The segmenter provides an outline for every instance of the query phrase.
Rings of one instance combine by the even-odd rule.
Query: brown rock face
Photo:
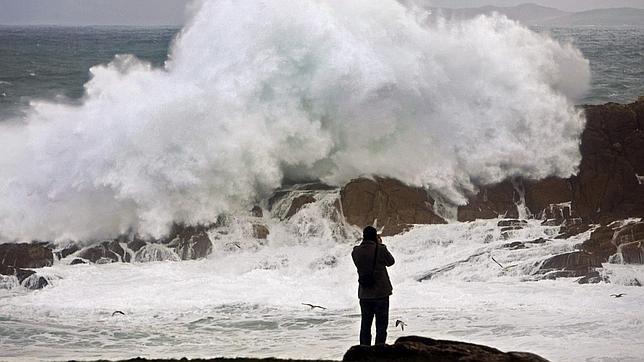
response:
[[[576,251],[554,256],[544,261],[537,272],[537,274],[543,275],[549,279],[554,279],[560,277],[582,277],[594,272],[594,269],[602,267],[600,259],[581,251]]]
[[[18,268],[39,268],[53,265],[53,256],[52,251],[40,244],[30,244],[23,243],[19,244],[0,244],[0,265],[10,266]]]
[[[591,234],[590,239],[585,241],[580,245],[579,249],[597,258],[602,262],[620,263],[629,264],[644,264],[644,222],[637,222],[621,226],[618,222],[599,227]]]
[[[591,222],[628,217],[644,217],[644,185],[640,184],[637,176],[644,174],[644,133],[641,121],[644,116],[644,98],[640,97],[638,102],[628,105],[611,103],[599,106],[586,106],[587,125],[582,135],[581,151],[582,159],[578,176],[573,179],[573,210],[586,221]]]
[[[556,177],[550,177],[537,181],[532,180],[524,182],[525,194],[525,203],[527,207],[536,218],[549,218],[556,219],[560,216],[562,220],[570,217],[570,211],[561,210],[561,215],[552,214],[548,215],[548,211],[552,210],[551,205],[555,205],[572,201],[572,186],[569,180]]]
[[[443,362],[464,361],[514,362],[548,362],[541,357],[531,353],[521,352],[509,352],[505,353],[497,349],[481,345],[455,341],[439,340],[424,337],[410,336],[400,338],[392,345],[360,346],[353,346],[345,353],[343,361],[367,361],[371,362],[398,361],[412,362],[429,361]]]
[[[252,225],[253,231],[253,237],[257,238],[258,239],[267,239],[270,232],[267,226],[259,224],[254,224]]]
[[[111,241],[105,241],[100,244],[86,248],[80,251],[77,256],[84,259],[88,260],[93,263],[130,262],[130,255],[122,248],[117,240],[113,240]]]
[[[303,207],[308,204],[312,203],[316,201],[314,197],[311,195],[303,195],[296,197],[291,203],[291,205],[285,217],[287,219],[291,217],[297,213]]]
[[[518,218],[519,214],[515,202],[519,200],[519,195],[511,181],[505,181],[498,184],[481,187],[477,195],[473,196],[467,205],[458,207],[457,219],[462,222],[473,221],[477,219],[491,219],[501,217],[514,218]]]
[[[377,224],[378,228],[382,227],[382,235],[387,236],[394,235],[408,230],[412,224],[442,224],[446,221],[434,213],[432,205],[434,201],[424,189],[407,186],[401,182],[393,179],[381,178],[369,179],[361,178],[349,182],[341,191],[341,205],[346,221],[361,228],[370,225]]]
[[[207,233],[209,226],[188,226],[175,224],[172,229],[170,236],[165,240],[169,240],[168,247],[174,247],[175,251],[182,260],[192,260],[205,257],[212,252],[212,243]]]

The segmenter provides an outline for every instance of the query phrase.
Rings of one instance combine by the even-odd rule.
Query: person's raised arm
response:
[[[385,261],[385,265],[388,267],[394,265],[395,261],[394,257],[392,255],[388,250],[384,244],[381,244],[383,253],[382,252]]]

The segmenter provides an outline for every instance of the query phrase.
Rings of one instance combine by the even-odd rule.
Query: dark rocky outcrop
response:
[[[373,179],[360,178],[350,182],[341,189],[341,205],[346,221],[351,224],[361,228],[368,225],[376,225],[381,231],[384,236],[394,235],[408,230],[412,224],[438,224],[445,223],[445,220],[436,214],[433,209],[434,202],[425,189],[407,186],[398,180],[377,177]]]
[[[548,362],[543,358],[532,353],[520,352],[504,352],[490,347],[457,341],[439,340],[424,337],[411,336],[398,338],[393,345],[359,346],[354,346],[349,349],[344,356],[343,361],[391,362],[395,361],[416,362],[444,362],[467,361],[512,362]]]
[[[644,222],[637,222],[624,225],[618,222],[607,225],[603,225],[594,230],[589,239],[579,245],[579,249],[593,256],[602,262],[608,262],[630,264],[644,264]]]
[[[290,218],[298,212],[306,205],[312,203],[316,201],[313,196],[308,194],[304,194],[296,197],[292,201],[290,207],[287,212],[285,216],[286,219]]]
[[[458,221],[468,222],[478,219],[491,219],[500,217],[515,218],[519,217],[518,210],[516,204],[521,197],[510,180],[493,185],[485,186],[480,188],[479,192],[470,199],[467,205],[458,207],[457,217]]]
[[[548,279],[555,279],[561,277],[584,277],[595,271],[595,268],[599,268],[602,267],[601,261],[595,257],[582,251],[575,251],[554,256],[544,260],[535,274],[541,275],[541,278]]]
[[[582,136],[581,148],[582,158],[578,176],[572,179],[573,190],[572,209],[587,222],[599,222],[627,217],[644,217],[644,186],[638,180],[638,175],[644,175],[644,128],[641,120],[644,116],[644,96],[629,106],[612,103],[596,106],[585,106],[587,124]]]
[[[13,267],[0,264],[0,275],[10,276],[14,276],[17,280],[19,284],[27,288],[32,289],[41,289],[49,284],[47,280],[43,277],[37,275],[35,271]]]
[[[604,223],[629,217],[644,217],[644,176],[644,145],[644,97],[640,97],[637,102],[625,105],[610,103],[603,105],[584,106],[587,122],[581,137],[581,161],[578,174],[568,179],[550,177],[540,180],[526,180],[518,179],[508,180],[492,185],[481,186],[479,192],[471,197],[467,205],[458,208],[458,221],[466,221],[501,217],[518,218],[517,202],[523,192],[526,207],[534,216],[546,219],[555,219],[558,225],[568,218],[580,217],[586,223]],[[571,202],[571,207],[563,205]]]
[[[169,236],[166,240],[168,247],[173,248],[178,256],[183,260],[191,260],[203,258],[211,253],[213,245],[207,233],[210,227],[201,225],[197,226],[189,226],[175,223]]]
[[[34,243],[30,244],[24,243],[14,244],[10,243],[8,244],[0,244],[0,265],[10,266],[20,268],[39,268],[53,265],[54,257],[52,251],[42,244]]]
[[[93,263],[129,262],[130,260],[130,255],[123,249],[118,240],[113,240],[111,241],[104,241],[100,244],[88,247],[80,251],[76,256],[87,260]]]
[[[267,239],[270,232],[267,226],[259,224],[253,224],[252,227],[253,237],[257,238],[258,239]]]
[[[555,206],[572,201],[572,186],[570,180],[556,177],[549,177],[538,181],[530,180],[524,182],[524,191],[525,205],[536,218],[556,219],[561,218],[562,221],[570,217],[570,209]]]

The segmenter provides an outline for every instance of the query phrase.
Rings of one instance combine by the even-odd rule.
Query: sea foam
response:
[[[337,185],[357,176],[372,174],[395,177],[410,184],[426,186],[457,205],[479,185],[518,175],[537,179],[550,175],[569,176],[580,162],[578,143],[584,120],[572,104],[588,89],[589,65],[577,49],[534,32],[502,16],[483,16],[467,21],[438,20],[430,23],[417,11],[392,0],[372,1],[221,0],[195,2],[192,18],[175,40],[164,68],[156,68],[129,55],[118,55],[110,64],[93,66],[81,106],[43,102],[34,103],[24,119],[0,123],[0,141],[4,151],[0,157],[0,232],[4,239],[88,239],[109,237],[133,230],[152,236],[164,235],[173,221],[193,223],[213,221],[221,212],[243,210],[286,181],[318,180]]]

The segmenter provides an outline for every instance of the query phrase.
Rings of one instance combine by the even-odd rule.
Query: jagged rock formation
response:
[[[458,221],[503,217],[517,218],[519,214],[517,207],[523,194],[526,207],[533,216],[558,219],[559,225],[566,219],[579,217],[586,223],[604,223],[628,217],[644,217],[644,97],[640,97],[637,102],[626,105],[612,103],[585,107],[587,124],[582,136],[580,149],[582,157],[578,175],[565,179],[551,177],[541,180],[528,180],[516,179],[481,187],[478,193],[471,197],[468,204],[458,208]],[[569,202],[571,206],[561,206]]]
[[[360,178],[350,182],[341,189],[341,204],[346,221],[351,224],[360,227],[368,225],[374,225],[382,229],[381,233],[385,236],[394,235],[409,229],[412,224],[436,224],[445,223],[444,219],[434,213],[433,207],[434,201],[424,189],[408,186],[397,180],[377,177],[373,179]]]
[[[587,125],[582,135],[581,151],[582,159],[578,176],[573,178],[573,190],[572,207],[575,213],[588,222],[598,222],[629,217],[644,217],[644,186],[640,177],[644,174],[644,96],[636,102],[628,105],[611,103],[599,106],[586,106]]]
[[[547,362],[547,360],[535,354],[523,352],[503,352],[492,347],[456,341],[440,340],[415,336],[399,337],[393,345],[359,346],[354,346],[349,349],[344,356],[343,361],[357,362],[362,361],[376,362],[383,361],[392,362],[396,361],[415,362],[443,361],[447,362],[468,361],[513,362]]]
[[[0,275],[3,275],[16,278],[18,284],[22,285],[30,289],[39,289],[49,284],[44,277],[38,275],[33,271],[24,268],[40,268],[53,265],[54,257],[52,251],[40,243],[29,244],[23,243],[21,244],[0,244]]]

